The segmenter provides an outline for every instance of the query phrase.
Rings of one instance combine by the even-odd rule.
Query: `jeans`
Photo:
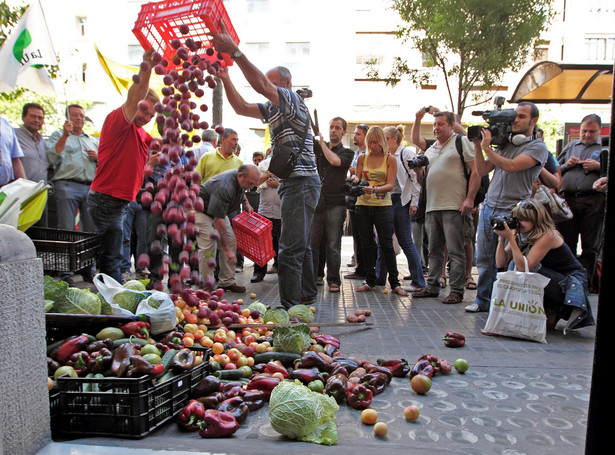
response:
[[[495,255],[499,237],[495,234],[490,222],[491,216],[499,216],[510,215],[510,210],[506,209],[497,209],[483,204],[480,211],[477,233],[477,266],[478,274],[477,293],[475,302],[483,311],[487,311],[490,306],[493,283],[496,281],[498,269],[495,260]]]
[[[416,287],[424,288],[426,284],[424,279],[420,257],[416,247],[413,241],[411,229],[411,218],[409,215],[409,203],[402,206],[400,194],[391,194],[393,213],[393,228],[398,242],[407,259],[410,274],[412,278],[411,284]],[[385,283],[387,272],[386,264],[382,257],[382,250],[378,246],[378,255],[376,265],[376,282],[381,283]]]
[[[327,274],[327,283],[341,285],[340,275],[341,257],[341,243],[343,232],[343,227],[346,216],[346,205],[337,205],[335,206],[319,206],[315,211],[311,235],[311,245],[313,260],[313,271],[318,271],[320,259],[320,249],[324,231],[324,242],[326,246],[325,250]]]
[[[378,237],[378,241],[383,253],[387,269],[389,273],[389,284],[393,290],[400,285],[398,278],[398,273],[396,260],[396,256],[394,251],[392,238],[393,232],[393,211],[392,206],[358,206],[354,209],[358,220],[362,249],[366,282],[371,287],[375,286],[376,280],[375,264],[376,264],[378,246],[374,238],[373,231],[375,226]]]
[[[288,307],[298,304],[303,300],[315,299],[317,290],[313,268],[310,236],[315,208],[318,202],[320,191],[320,180],[317,174],[312,176],[292,177],[283,180],[278,190],[281,202],[281,231],[279,243],[279,265],[278,274],[280,298],[282,306]]]
[[[278,270],[279,248],[279,240],[281,228],[281,220],[265,217],[272,222],[272,244],[275,255],[273,259],[273,266]],[[265,275],[267,271],[267,264],[260,266],[254,263],[254,274],[257,274],[261,276]]]
[[[147,215],[139,203],[133,201],[128,204],[124,218],[123,229],[123,236],[122,251],[123,259],[121,268],[122,272],[130,271],[131,265],[131,241],[133,237],[133,226],[136,239],[135,260],[135,265],[139,256],[147,252],[146,231]],[[135,270],[139,272],[141,270],[136,270],[136,265]]]
[[[88,199],[90,214],[95,224],[97,233],[102,234],[102,252],[99,263],[100,272],[107,274],[121,283],[122,246],[123,236],[123,220],[129,201],[119,199],[102,193],[90,191]]]
[[[464,245],[465,241],[464,225],[466,217],[456,210],[440,210],[426,213],[425,227],[427,231],[429,246],[429,277],[427,281],[427,289],[431,292],[438,293],[440,289],[440,279],[445,268],[444,256],[445,246],[448,250],[448,255],[450,262],[450,285],[451,291],[464,295],[465,285],[465,277],[466,257]]]
[[[356,214],[356,206],[349,210],[350,219],[351,225],[352,235],[355,248],[355,265],[356,263],[355,272],[358,275],[363,276],[365,275],[363,259],[363,254],[361,246],[361,240],[359,232],[359,228],[358,217]]]

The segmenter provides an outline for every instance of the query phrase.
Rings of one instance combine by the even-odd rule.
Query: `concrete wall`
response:
[[[0,225],[0,454],[23,455],[33,454],[51,440],[47,380],[44,301],[43,294],[43,270],[42,261],[36,257],[36,251],[30,239],[23,233],[9,226]]]

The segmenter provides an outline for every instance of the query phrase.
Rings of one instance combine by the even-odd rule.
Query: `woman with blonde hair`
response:
[[[528,199],[517,204],[511,212],[512,217],[517,220],[517,227],[512,231],[507,223],[503,223],[503,229],[493,230],[500,237],[496,252],[496,263],[499,268],[508,266],[511,260],[518,271],[526,271],[523,256],[527,259],[529,270],[551,279],[544,291],[544,306],[547,317],[547,328],[553,328],[561,318],[567,321],[563,331],[566,335],[570,330],[595,324],[589,302],[586,274],[585,270],[565,242],[561,234],[556,230],[554,222],[543,204],[532,199]]]
[[[395,158],[389,154],[384,131],[379,127],[370,127],[366,136],[366,152],[358,158],[355,182],[363,181],[367,182],[367,186],[363,187],[364,194],[357,198],[355,213],[357,217],[365,270],[365,284],[357,289],[358,293],[372,290],[376,283],[375,267],[378,247],[374,238],[373,232],[375,227],[378,236],[378,240],[389,275],[389,284],[394,293],[403,296],[408,294],[400,285],[392,237],[393,233],[393,211],[390,192],[394,187],[397,173],[397,163]]]

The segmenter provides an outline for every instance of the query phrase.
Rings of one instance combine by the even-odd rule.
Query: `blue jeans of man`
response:
[[[393,232],[393,211],[392,206],[367,206],[357,205],[355,209],[355,213],[358,219],[365,270],[365,280],[368,285],[372,287],[376,285],[376,275],[375,268],[377,256],[378,245],[379,244],[382,250],[389,276],[389,284],[393,290],[400,285],[398,275],[395,251],[394,251],[392,238]],[[373,233],[374,227],[378,236],[378,243],[376,243]]]
[[[89,210],[96,227],[96,232],[102,235],[102,252],[99,263],[100,272],[107,274],[121,283],[122,246],[123,234],[123,220],[129,201],[120,199],[101,193],[90,191],[88,196]]]
[[[123,236],[122,251],[123,259],[121,269],[122,273],[130,271],[131,265],[131,246],[133,235],[133,227],[136,239],[135,246],[135,263],[139,256],[147,252],[146,231],[147,215],[139,203],[133,201],[128,204],[124,218],[123,229]],[[136,270],[138,273],[142,270]]]
[[[317,289],[313,268],[310,236],[314,212],[319,199],[320,189],[320,180],[317,174],[311,176],[292,177],[283,180],[278,190],[281,202],[281,230],[279,242],[278,279],[281,304],[286,307],[298,304],[302,301],[316,299]]]
[[[320,259],[320,248],[324,233],[324,237],[327,274],[327,283],[340,285],[341,247],[343,232],[343,227],[346,216],[346,205],[340,205],[328,206],[322,205],[317,207],[314,216],[311,237],[311,245],[313,260],[313,269],[316,273],[318,269]]]
[[[401,194],[391,194],[393,213],[393,228],[398,242],[407,259],[410,274],[412,278],[411,285],[422,288],[426,285],[422,269],[419,253],[413,241],[411,226],[411,218],[409,215],[409,203],[405,205],[401,204]],[[382,256],[382,251],[379,245],[376,266],[376,282],[382,284],[385,282],[387,274],[386,264]]]
[[[499,238],[494,231],[490,220],[492,216],[499,216],[510,215],[510,210],[493,208],[483,204],[480,210],[479,220],[477,230],[477,268],[478,274],[477,293],[475,302],[482,311],[488,311],[490,306],[493,284],[497,278],[497,266],[495,260],[495,255]]]

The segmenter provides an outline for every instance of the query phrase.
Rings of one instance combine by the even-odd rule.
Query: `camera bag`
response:
[[[268,170],[279,178],[284,179],[290,176],[293,171],[299,156],[304,147],[308,129],[310,124],[310,120],[308,116],[299,152],[295,152],[291,142],[286,143],[274,146]]]

